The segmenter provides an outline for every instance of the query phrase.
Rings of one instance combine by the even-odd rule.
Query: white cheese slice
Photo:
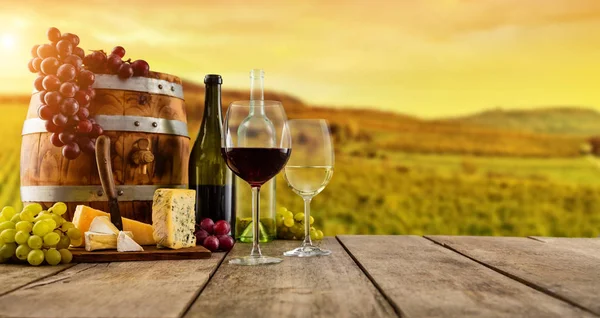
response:
[[[92,221],[90,225],[89,231],[91,232],[107,234],[112,234],[116,235],[120,232],[119,231],[114,224],[110,221],[109,217],[105,216],[96,216]]]
[[[100,233],[88,231],[84,233],[85,241],[85,250],[88,251],[102,250],[111,249],[117,249],[117,235],[115,234]],[[130,231],[124,231],[125,235],[129,236],[133,236]]]
[[[144,249],[138,243],[133,240],[131,236],[127,235],[126,232],[120,231],[117,238],[117,251],[120,252],[133,252],[144,251]]]

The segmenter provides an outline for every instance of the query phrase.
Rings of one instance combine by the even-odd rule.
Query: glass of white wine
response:
[[[288,125],[294,149],[286,166],[284,176],[290,188],[304,200],[304,215],[305,237],[301,247],[285,252],[284,256],[307,257],[330,255],[331,251],[322,249],[312,243],[310,235],[310,204],[313,198],[323,190],[332,178],[334,163],[334,157],[333,144],[329,127],[327,121],[322,119],[297,119],[288,121]]]

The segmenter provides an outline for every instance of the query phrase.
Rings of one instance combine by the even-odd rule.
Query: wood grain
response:
[[[539,237],[535,236],[531,238],[536,240],[542,242],[550,244],[555,248],[560,248],[569,250],[571,252],[576,252],[581,253],[594,258],[600,259],[600,238],[584,238],[544,237]]]
[[[188,181],[187,168],[189,156],[189,138],[183,136],[165,135],[147,133],[116,131],[109,131],[104,133],[111,138],[111,161],[116,185],[151,185],[155,184],[172,185],[187,185]],[[21,186],[36,185],[100,185],[94,155],[83,154],[75,160],[70,161],[63,158],[59,147],[54,146],[50,141],[50,132],[25,135],[22,142],[21,161]],[[153,117],[187,122],[185,104],[184,100],[171,96],[121,90],[97,89],[95,98],[89,106],[90,118],[100,115]],[[120,203],[122,216],[135,219],[147,223],[151,223],[151,201],[134,200]],[[145,175],[141,166],[132,162],[136,141],[149,138],[152,145],[151,150],[156,157],[153,163],[147,164],[147,171]],[[37,118],[37,110],[41,103],[38,92],[31,97],[27,118]],[[180,84],[181,80],[175,76],[153,72],[148,77],[161,79]],[[107,205],[102,202],[81,202],[85,204],[94,207]],[[39,202],[46,206],[50,206],[55,202]],[[71,202],[66,202],[69,207],[75,205]],[[133,201],[143,201],[137,206]],[[71,211],[66,217],[72,217]]]
[[[202,246],[198,246],[176,250],[170,249],[159,249],[153,246],[144,246],[144,251],[138,252],[119,252],[115,250],[101,250],[89,252],[82,248],[76,248],[71,250],[73,255],[73,262],[78,263],[89,263],[112,262],[135,261],[171,260],[198,259],[206,259],[211,258],[211,252]]]
[[[243,267],[227,264],[227,260],[232,257],[249,255],[251,245],[237,243],[234,248],[185,317],[397,317],[389,304],[356,265],[334,238],[326,238],[321,245],[333,251],[332,256],[303,259],[286,257],[282,263],[273,265]],[[280,256],[285,251],[297,247],[300,241],[275,241],[263,245],[263,254]]]
[[[376,283],[382,291],[406,317],[585,317],[591,314],[528,287],[421,237],[413,236],[338,236],[340,241],[361,265],[365,271]]]
[[[46,266],[34,267],[23,264],[0,264],[0,295],[3,295],[11,291],[30,283],[55,274],[68,268],[75,265],[71,264],[54,266]]]
[[[215,253],[210,260],[153,261],[149,262],[122,262],[98,264],[79,264],[54,276],[29,285],[0,297],[0,317],[178,317],[183,314],[217,268],[225,253]]]
[[[449,247],[490,267],[506,274],[548,294],[579,306],[600,315],[600,263],[597,258],[565,248],[555,247],[551,244],[526,238],[504,237],[470,237],[430,236],[431,240]]]

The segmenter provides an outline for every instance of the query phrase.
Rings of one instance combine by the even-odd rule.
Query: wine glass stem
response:
[[[313,197],[303,197],[304,201],[304,213],[305,221],[304,219],[305,234],[304,241],[302,245],[303,247],[308,246],[312,246],[312,242],[310,236],[310,205],[312,198]]]
[[[255,256],[259,257],[262,256],[259,244],[260,234],[260,229],[259,225],[260,219],[260,187],[252,187],[252,213],[253,235],[253,245],[251,253],[251,256]]]

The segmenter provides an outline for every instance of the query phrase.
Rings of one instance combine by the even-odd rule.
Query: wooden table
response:
[[[600,317],[600,239],[427,236],[339,236],[325,239],[320,245],[333,251],[332,256],[306,259],[288,258],[281,264],[256,267],[241,267],[227,264],[228,258],[249,253],[250,244],[237,244],[229,254],[216,253],[208,260],[133,262],[34,267],[18,265],[0,265],[0,317],[419,317]],[[298,245],[298,241],[278,241],[264,245],[263,250],[266,254],[277,255]]]

